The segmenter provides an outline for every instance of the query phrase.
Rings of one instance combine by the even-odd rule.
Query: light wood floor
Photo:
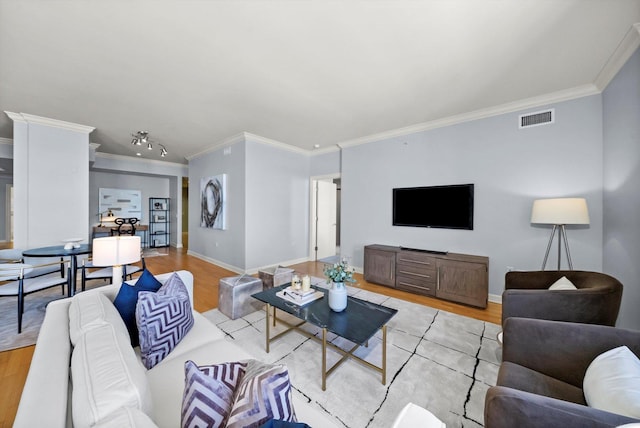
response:
[[[194,276],[194,306],[197,311],[202,312],[218,307],[218,285],[220,278],[236,275],[235,273],[186,254],[186,250],[178,250],[171,248],[168,256],[152,257],[145,260],[148,269],[153,273],[160,273],[183,269],[191,271]],[[0,428],[8,428],[12,426],[20,397],[33,353],[34,345],[10,351],[0,352],[0,419]],[[488,309],[479,309],[405,292],[366,282],[360,274],[356,274],[356,287],[458,314],[494,323],[499,324],[501,319],[501,304],[489,303]],[[290,266],[298,272],[323,278],[323,264],[314,262],[308,262]]]

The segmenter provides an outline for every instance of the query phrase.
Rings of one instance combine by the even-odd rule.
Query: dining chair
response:
[[[114,223],[119,227],[111,229],[111,236],[127,235],[136,236],[136,228],[135,226],[138,222],[138,218],[132,217],[134,218],[115,218]]]
[[[44,258],[40,257],[36,258],[30,257],[24,257],[21,249],[12,248],[14,249],[4,249],[0,250],[0,263],[23,263],[30,264],[33,266],[45,266],[32,269],[28,274],[24,275],[29,278],[49,274],[55,272],[59,272],[60,276],[64,277],[65,272],[64,267],[65,263],[62,257],[59,258],[59,262],[54,262],[58,258]]]
[[[91,258],[87,259],[84,259],[80,267],[81,271],[81,290],[85,291],[87,281],[92,280],[101,279],[104,281],[110,281],[107,283],[112,283],[113,269],[111,266],[107,267],[100,267],[93,265]],[[144,258],[141,258],[142,267],[135,265],[123,265],[123,282],[132,278],[132,275],[145,269],[146,267]]]
[[[60,276],[57,269],[59,262],[56,262],[37,265],[29,265],[21,263],[6,263],[0,264],[0,283],[5,282],[0,285],[0,297],[17,297],[18,323],[18,332],[20,335],[22,328],[22,318],[24,311],[24,301],[26,295],[60,285],[62,290],[62,296],[65,293],[64,286],[69,286],[68,279],[70,275]],[[27,275],[38,269],[44,269],[52,266],[56,266],[56,271],[35,277],[30,277]]]

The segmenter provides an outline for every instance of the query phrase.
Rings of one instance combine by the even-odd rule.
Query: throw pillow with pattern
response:
[[[259,427],[270,419],[274,419],[292,422],[296,422],[296,416],[293,408],[291,386],[287,368],[283,365],[272,365],[253,360],[248,360],[244,375],[237,387],[233,405],[227,423],[227,428],[236,428]]]
[[[139,333],[140,351],[142,361],[146,368],[150,369],[163,360],[178,344],[194,325],[194,320],[188,292],[186,287],[177,273],[174,273],[156,293],[140,291],[136,307],[136,320]]]
[[[235,389],[246,368],[246,362],[232,362],[206,366],[198,366],[192,361],[185,361],[185,387],[183,397],[181,415],[181,428],[209,427],[214,428],[224,426],[232,407]]]

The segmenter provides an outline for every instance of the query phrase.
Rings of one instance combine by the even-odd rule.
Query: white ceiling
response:
[[[43,116],[95,127],[89,139],[100,145],[99,152],[135,156],[130,133],[147,129],[152,139],[167,146],[170,161],[180,162],[244,131],[310,151],[317,144],[324,148],[396,129],[436,121],[564,91],[575,95],[599,89],[593,85],[633,24],[640,21],[640,0],[467,0],[271,1],[267,0],[169,1],[68,1],[0,0],[0,110]],[[12,122],[5,114],[0,115],[0,137],[12,138]],[[158,151],[142,156],[159,159]]]

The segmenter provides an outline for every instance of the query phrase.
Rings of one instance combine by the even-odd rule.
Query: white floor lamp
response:
[[[94,266],[112,266],[112,283],[118,285],[122,284],[123,280],[123,265],[138,262],[141,258],[141,241],[139,236],[114,236],[112,237],[97,238],[93,240],[92,254]]]
[[[531,219],[531,224],[551,224],[553,227],[546,251],[541,270],[545,269],[546,264],[555,233],[558,231],[558,271],[561,267],[561,244],[563,240],[568,261],[569,271],[573,269],[566,232],[565,225],[588,225],[590,222],[586,200],[583,198],[555,198],[553,199],[540,199],[534,201],[532,210]]]

